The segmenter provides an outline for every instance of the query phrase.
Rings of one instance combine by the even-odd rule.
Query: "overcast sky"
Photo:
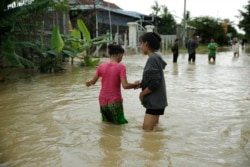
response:
[[[190,13],[191,17],[208,16],[221,19],[230,19],[230,21],[232,21],[236,24],[238,24],[239,20],[240,19],[235,16],[239,16],[239,11],[237,10],[243,10],[243,6],[247,5],[248,4],[248,0],[186,0],[186,6],[186,10],[191,12]],[[157,1],[159,5],[163,5],[167,6],[170,13],[175,16],[176,22],[180,22],[183,16],[184,10],[184,2],[185,0],[106,0],[106,1],[117,4],[121,9],[132,11],[136,11],[144,14],[148,14],[152,13],[152,9],[151,8],[155,3],[155,1]]]

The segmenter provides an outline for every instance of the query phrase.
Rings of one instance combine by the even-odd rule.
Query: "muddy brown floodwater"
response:
[[[154,132],[143,132],[141,128],[145,110],[140,104],[138,97],[140,90],[122,90],[124,101],[125,114],[130,124],[119,126],[101,122],[99,110],[98,97],[100,82],[91,87],[86,87],[83,83],[94,74],[96,68],[82,68],[68,65],[66,73],[34,76],[31,81],[21,80],[16,82],[8,81],[0,84],[0,167],[7,167],[250,167],[250,55],[242,52],[240,57],[234,57],[231,51],[218,53],[216,63],[208,63],[206,54],[198,54],[196,64],[188,64],[187,59],[187,54],[180,54],[177,65],[172,63],[172,54],[162,55],[168,64],[165,70],[166,81],[169,105],[166,110],[165,115],[160,118],[160,122]],[[125,55],[123,61],[127,65],[128,80],[132,82],[141,78],[142,72],[147,56],[139,55]],[[107,61],[104,57],[101,61]]]

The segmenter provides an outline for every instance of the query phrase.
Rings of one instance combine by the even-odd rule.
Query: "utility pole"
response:
[[[96,8],[96,4],[97,5],[100,3],[96,0],[93,0],[94,9],[95,17],[95,23],[96,35],[96,39],[99,35],[99,31],[98,20],[98,12]],[[96,54],[98,58],[99,56],[99,50],[98,52],[99,49],[97,45],[96,46]]]
[[[186,32],[186,0],[184,0],[184,7],[183,20],[183,31],[182,42],[183,46],[185,46]]]
[[[96,0],[93,0],[94,9],[95,17],[95,23],[96,35],[96,39],[99,35],[98,32],[99,31],[98,28],[98,13],[96,9],[96,6],[97,4]]]
[[[110,32],[110,40],[112,41],[113,40],[112,37],[112,24],[111,17],[111,13],[110,9],[111,10],[110,6],[110,2],[108,0],[109,9],[109,18]]]

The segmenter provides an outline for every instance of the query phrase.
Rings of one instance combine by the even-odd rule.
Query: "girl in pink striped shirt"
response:
[[[121,63],[124,52],[124,49],[119,45],[110,44],[108,47],[108,51],[110,56],[110,61],[101,63],[97,69],[95,74],[92,79],[86,82],[86,86],[90,86],[95,84],[100,77],[102,78],[101,81],[101,89],[99,94],[99,98],[100,110],[102,117],[102,121],[104,121],[111,122],[115,124],[124,124],[128,123],[124,115],[123,108],[123,101],[121,93],[121,84],[124,89],[140,88],[139,87],[140,83],[138,81],[134,83],[128,83],[126,73],[126,69],[125,65]]]

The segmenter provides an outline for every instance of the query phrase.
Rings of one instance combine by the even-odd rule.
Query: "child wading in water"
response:
[[[234,56],[239,56],[239,47],[240,47],[238,42],[236,41],[238,40],[234,40],[233,43],[232,48]]]
[[[177,61],[179,54],[179,39],[175,39],[174,45],[173,45],[171,49],[173,53],[173,63],[177,63]]]
[[[128,83],[126,75],[126,68],[124,64],[120,63],[122,59],[124,53],[124,49],[119,45],[115,45],[111,44],[108,47],[108,52],[110,57],[110,61],[100,64],[96,71],[96,73],[91,80],[90,80],[86,82],[86,86],[90,86],[95,84],[99,78],[100,77],[102,78],[101,83],[101,89],[99,94],[99,98],[100,110],[102,117],[102,121],[111,122],[115,124],[124,124],[128,123],[124,115],[123,108],[123,101],[121,93],[121,84],[124,89],[129,89],[136,88],[140,87],[138,82],[134,83]]]
[[[208,45],[209,52],[208,53],[208,59],[209,63],[211,60],[212,58],[215,63],[216,58],[216,52],[218,45],[215,41],[214,38],[211,38],[211,40],[209,44]]]
[[[148,32],[140,37],[141,46],[141,50],[143,54],[148,55],[147,61],[144,67],[143,75],[141,85],[142,90],[139,96],[140,100],[142,104],[146,109],[143,125],[143,129],[147,131],[152,131],[159,120],[159,116],[164,114],[165,109],[168,104],[167,101],[166,88],[164,76],[164,72],[163,71],[166,65],[166,63],[162,58],[156,51],[159,50],[161,42],[161,37],[154,32]]]

